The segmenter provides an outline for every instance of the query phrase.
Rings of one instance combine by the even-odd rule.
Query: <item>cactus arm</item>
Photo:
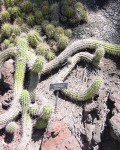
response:
[[[97,65],[98,66],[100,62],[100,60],[104,57],[105,51],[106,50],[102,47],[98,47],[96,50],[92,63],[96,66]]]
[[[88,62],[92,62],[94,57],[95,56],[91,54],[86,52],[81,52],[77,54],[76,54],[72,57],[68,59],[68,63],[70,63],[67,68],[63,69],[57,77],[56,80],[54,78],[54,83],[56,81],[57,82],[62,81],[63,82],[71,72],[74,68],[77,63],[82,60],[86,60]]]
[[[22,117],[22,137],[20,143],[16,149],[17,150],[26,150],[26,148],[31,138],[32,134],[32,121],[29,114],[28,113],[24,113]]]
[[[9,48],[5,50],[0,53],[0,70],[2,67],[4,62],[11,57],[14,57],[16,54],[16,48],[14,46],[13,48]]]
[[[66,96],[73,100],[80,101],[85,101],[90,99],[96,95],[94,94],[97,94],[103,83],[103,79],[99,78],[96,78],[95,80],[89,88],[85,91],[83,92],[85,93],[80,93],[72,92],[68,90],[62,90],[62,93]]]
[[[89,49],[95,49],[100,46],[104,48],[106,53],[114,55],[120,56],[120,47],[119,45],[115,45],[107,42],[91,39],[85,39],[83,40],[79,40],[75,41],[71,44],[57,57],[56,58],[45,65],[42,71],[42,74],[44,74],[50,71],[58,66],[59,66],[59,64],[63,63],[66,59],[75,53],[82,51],[80,50]]]
[[[22,137],[20,143],[17,148],[17,150],[26,150],[27,145],[29,142],[31,138],[32,132],[32,121],[28,112],[29,108],[30,100],[30,96],[28,91],[27,90],[23,90],[21,96],[21,102],[20,100],[22,107]]]
[[[44,58],[42,57],[37,57],[36,60],[35,60],[33,65],[31,69],[30,77],[29,82],[30,80],[28,90],[29,90],[31,97],[31,99],[34,99],[35,88],[36,88],[39,81],[39,74],[42,70],[44,63]]]
[[[26,66],[26,53],[27,55],[26,51],[28,50],[28,43],[26,38],[21,36],[21,37],[18,38],[17,43],[17,52],[16,56],[17,54],[16,58],[17,56],[16,61],[16,67],[15,78],[14,93],[15,96],[13,97],[18,101],[21,95],[21,94],[23,87],[24,78]]]
[[[77,54],[72,57],[69,61],[70,64],[69,65],[67,68],[63,69],[57,77],[57,82],[61,82],[61,81],[63,82],[73,69],[77,63],[81,60],[85,60],[92,63],[94,59],[94,63],[97,62],[97,66],[98,64],[98,59],[100,63],[100,60],[102,55],[98,53],[94,55],[91,54],[86,52],[81,52]],[[74,100],[82,101],[83,100],[88,100],[95,96],[95,93],[96,95],[102,85],[103,81],[101,78],[97,78],[93,83],[87,90],[82,93],[70,92],[72,91],[66,90],[62,90],[62,93],[68,97]],[[94,58],[96,58],[96,61],[95,60]],[[97,54],[97,58],[96,56]]]

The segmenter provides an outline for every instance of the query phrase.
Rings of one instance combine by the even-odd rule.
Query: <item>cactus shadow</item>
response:
[[[44,130],[39,130],[34,128],[33,130],[32,139],[34,142],[42,140],[44,132],[45,132],[45,128]]]
[[[12,142],[14,138],[14,134],[5,133],[5,136],[4,141],[8,144]]]

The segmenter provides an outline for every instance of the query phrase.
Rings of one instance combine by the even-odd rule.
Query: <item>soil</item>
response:
[[[109,98],[109,94],[119,94],[120,88],[120,64],[119,57],[115,56],[105,55],[100,64],[100,69],[95,69],[92,65],[85,62],[80,62],[75,68],[65,82],[69,83],[68,84],[68,89],[80,92],[84,90],[89,87],[96,77],[101,77],[104,79],[104,83],[102,87],[99,92],[99,95],[96,95],[92,100],[85,102],[79,102],[73,101],[64,96],[59,93],[59,97],[57,107],[57,112],[53,113],[49,122],[52,125],[53,118],[57,118],[67,124],[67,126],[78,142],[82,150],[120,150],[120,142],[112,137],[110,133],[110,127],[109,122],[114,114],[115,104],[116,103]],[[88,10],[88,24],[79,25],[73,28],[73,37],[71,38],[71,42],[76,39],[80,39],[93,38],[108,41],[115,44],[120,44],[120,8],[120,0],[85,0],[81,2],[83,2],[86,6]],[[57,70],[51,72],[49,76],[45,77],[41,77],[40,82],[37,87],[36,94],[43,94],[48,100],[51,105],[52,103],[53,109],[55,106],[55,102],[56,98],[54,92],[49,90],[49,84],[54,83],[54,79],[61,70]],[[18,144],[20,140],[20,122],[18,117],[18,128],[17,132],[13,138],[5,133],[5,129],[1,125],[0,134],[0,150],[14,150]],[[33,133],[32,138],[26,150],[41,150],[41,143],[43,139],[45,130],[36,130],[34,129]],[[2,107],[0,104],[0,112],[2,113],[6,111]],[[8,89],[6,93],[2,94],[1,96],[11,91]]]

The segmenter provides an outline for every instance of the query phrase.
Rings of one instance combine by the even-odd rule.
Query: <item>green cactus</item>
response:
[[[27,20],[27,24],[30,26],[34,26],[35,22],[35,18],[32,14],[28,16],[26,22]]]
[[[4,4],[6,8],[11,7],[15,6],[14,5],[14,0],[4,0]]]
[[[45,29],[46,33],[46,35],[50,38],[54,37],[54,33],[55,29],[53,25],[52,24],[48,24],[46,27],[46,31]]]
[[[67,37],[71,37],[72,35],[72,30],[71,29],[67,29],[65,30],[65,34]]]
[[[30,1],[27,0],[23,2],[22,5],[22,10],[26,13],[27,13],[31,12],[32,8],[32,5]]]
[[[4,46],[4,49],[7,49],[9,47],[10,43],[11,42],[7,39],[6,38],[3,42]]]
[[[46,43],[41,43],[37,46],[36,50],[36,54],[43,55],[41,56],[46,56],[47,54],[50,50],[50,46]]]
[[[17,17],[14,22],[14,24],[16,24],[20,26],[23,26],[21,25],[25,22],[24,21],[22,18],[18,17]]]
[[[19,25],[15,24],[13,24],[12,29],[12,33],[17,36],[18,35],[20,35],[21,31],[21,29]]]
[[[38,119],[35,125],[36,130],[37,129],[41,129],[39,130],[44,129],[46,128],[48,124],[48,120],[40,119]]]
[[[10,21],[10,16],[8,11],[6,10],[5,10],[1,12],[1,16],[2,22],[6,22]]]
[[[29,107],[29,114],[33,116],[36,116],[38,113],[38,105],[34,104],[31,104]]]
[[[59,27],[56,28],[54,33],[54,37],[57,42],[61,36],[64,36],[64,29],[63,28],[59,26]]]
[[[21,12],[19,7],[16,6],[12,8],[12,14],[14,18],[20,17]]]
[[[67,36],[62,36],[59,38],[58,45],[60,49],[62,49],[66,48],[68,44],[69,40]]]
[[[20,102],[22,106],[22,110],[24,114],[25,113],[28,112],[30,101],[30,96],[28,91],[26,90],[22,90]]]
[[[73,17],[75,12],[74,13],[74,9],[72,7],[66,6],[68,7],[63,7],[64,11],[63,9],[63,15],[65,15],[68,19]]]
[[[28,41],[30,45],[30,46],[35,47],[41,42],[42,42],[42,39],[39,34],[36,30],[30,30],[28,34]]]
[[[37,10],[36,12],[35,10],[35,20],[38,25],[40,25],[42,23],[43,19],[43,15],[41,11]]]
[[[101,58],[103,58],[105,53],[105,49],[102,47],[98,47],[96,50],[95,55],[93,59],[93,64],[97,66],[98,66],[101,60]]]
[[[49,51],[46,56],[46,58],[50,61],[54,59],[55,57],[55,53],[54,53],[50,51]]]
[[[40,56],[36,59],[36,60],[32,68],[32,72],[37,73],[41,72],[43,68],[44,60],[44,58]]]
[[[75,8],[75,12],[77,20],[78,21],[85,21],[86,23],[87,19],[87,12],[85,7],[82,3],[78,2],[74,5]]]
[[[103,83],[103,79],[101,78],[96,78],[92,85],[83,93],[80,93],[72,92],[68,90],[62,90],[63,95],[64,94],[73,100],[82,101],[88,100],[95,96],[95,94],[97,94]]]
[[[45,105],[43,108],[42,114],[41,114],[40,118],[45,119],[43,120],[48,120],[50,117],[52,113],[52,109],[50,105]]]
[[[46,30],[46,26],[50,23],[49,22],[48,20],[44,20],[41,25],[42,26],[42,30],[45,31]]]
[[[17,40],[17,52],[16,65],[15,80],[15,87],[14,85],[15,97],[18,101],[19,99],[20,98],[23,87],[24,78],[25,74],[26,64],[26,57],[28,49],[28,44],[27,39],[25,34],[21,35]]]
[[[10,36],[12,32],[12,28],[10,23],[4,23],[3,25],[2,23],[1,32],[2,36],[6,37],[10,37]]]
[[[42,6],[42,11],[41,9],[43,16],[48,16],[50,12],[48,4]]]
[[[5,128],[5,131],[10,134],[14,134],[16,132],[17,128],[17,124],[13,121],[9,123],[8,123]]]

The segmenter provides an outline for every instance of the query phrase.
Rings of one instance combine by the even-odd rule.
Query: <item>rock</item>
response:
[[[119,113],[115,115],[110,119],[110,123],[111,135],[114,139],[117,139],[120,143],[120,113]]]
[[[4,95],[0,97],[0,102],[2,102],[2,105],[5,106],[10,106],[10,104],[13,99],[13,90],[8,90]]]
[[[95,125],[87,124],[86,122],[85,127],[85,131],[87,138],[87,140],[91,143],[92,138],[94,129],[95,129]]]
[[[71,131],[70,131],[65,123],[61,121],[52,121],[49,125],[44,135],[44,136],[41,146],[41,150],[55,150],[59,149],[60,150],[81,150],[80,146],[78,142],[75,137],[71,134]]]
[[[8,89],[8,88],[12,89],[14,81],[13,77],[14,69],[14,64],[13,66],[14,61],[11,59],[9,59],[9,60],[5,62],[1,70],[1,77],[3,78],[1,78],[3,86],[6,88],[4,89]]]

